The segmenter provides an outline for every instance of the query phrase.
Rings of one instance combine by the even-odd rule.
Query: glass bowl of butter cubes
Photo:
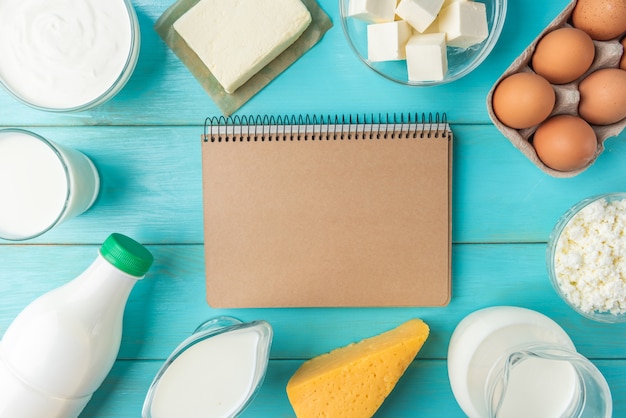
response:
[[[377,73],[390,80],[409,86],[424,86],[445,84],[461,78],[476,68],[489,54],[495,45],[503,27],[506,13],[506,0],[340,0],[341,21],[346,38],[360,60]]]
[[[574,205],[559,218],[548,240],[546,255],[547,270],[552,286],[560,297],[574,310],[585,317],[596,321],[608,323],[626,322],[626,192],[619,192],[598,195],[584,199]]]

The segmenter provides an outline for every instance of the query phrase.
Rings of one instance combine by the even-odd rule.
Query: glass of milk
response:
[[[25,240],[39,236],[64,221],[81,214],[91,207],[98,195],[100,182],[98,173],[92,161],[81,152],[52,142],[34,133],[19,129],[1,129],[0,137],[0,239],[13,240]]]
[[[271,326],[266,321],[256,321],[244,323],[232,317],[220,316],[206,322],[197,328],[195,332],[178,346],[161,367],[150,387],[143,406],[142,418],[195,418],[206,417],[219,418],[235,417],[247,407],[261,387],[266,372],[273,333]]]
[[[140,30],[137,17],[130,0],[67,0],[61,1],[39,0],[0,0],[0,84],[17,99],[36,109],[57,112],[80,111],[92,108],[105,102],[117,94],[127,82],[135,68],[140,48]]]
[[[459,323],[453,333],[448,350],[448,372],[451,386],[458,404],[469,418],[495,417],[502,418],[522,418],[585,417],[610,418],[612,413],[612,399],[608,384],[598,369],[587,359],[577,352],[570,338],[556,322],[537,312],[519,307],[499,306],[479,310],[470,314]]]

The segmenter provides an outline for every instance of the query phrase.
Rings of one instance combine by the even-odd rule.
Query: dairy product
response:
[[[573,411],[579,411],[581,416],[611,417],[611,398],[607,383],[597,369],[585,358],[577,353],[571,339],[557,323],[542,314],[528,309],[509,306],[498,306],[478,310],[465,317],[456,327],[451,338],[448,351],[448,374],[455,398],[466,415],[471,418],[495,417],[506,418],[549,418],[561,416],[574,416]]]
[[[446,42],[447,46],[463,48],[467,48],[473,45],[478,44],[485,40],[488,35],[488,28],[485,4],[480,2],[459,0],[452,3],[448,6],[442,9],[437,19],[438,28],[440,32],[446,32]]]
[[[253,380],[256,367],[256,353],[259,340],[258,334],[248,331],[237,331],[232,333],[222,334],[193,346],[181,354],[164,373],[156,389],[151,409],[151,418],[161,418],[183,416],[187,418],[200,417],[228,417],[233,415],[245,401],[253,389]]]
[[[609,312],[613,314],[626,314],[626,199],[609,201],[605,199],[598,199],[585,206],[566,224],[558,238],[554,254],[554,271],[558,285],[568,301],[585,313],[598,312]]]
[[[349,4],[348,13],[349,16],[361,19],[365,21],[380,23],[383,22],[392,22],[394,19],[397,0],[350,0]]]
[[[0,131],[0,208],[0,238],[19,240],[33,237],[38,235],[64,220],[82,213],[90,207],[97,196],[99,188],[99,176],[91,161],[83,154],[75,150],[52,143],[34,134],[21,130],[9,129]]]
[[[201,0],[176,21],[173,26],[175,30],[206,66],[227,93],[232,93],[297,40],[311,22],[311,16],[308,10],[300,0],[260,0],[256,1],[236,0],[227,1],[219,0]]]
[[[368,59],[373,62],[380,61],[406,59],[406,44],[412,33],[410,26],[404,21],[393,22],[373,24],[367,25],[368,43]]]
[[[122,0],[0,0],[0,81],[16,96],[31,105],[49,110],[71,110],[93,106],[112,96],[119,90],[130,76],[136,61],[139,45],[139,32],[136,16],[129,2]]]
[[[414,34],[408,41],[406,45],[406,54],[408,74],[408,79],[414,81],[431,81],[442,80],[447,72],[448,68],[447,53],[445,38],[445,33],[429,33],[427,34]]]
[[[219,317],[209,321],[177,348],[168,359],[157,375],[146,398],[142,412],[144,418],[191,418],[200,417],[224,418],[238,416],[253,397],[263,380],[267,365],[272,335],[271,325],[264,321],[258,321],[243,323],[231,317]]]
[[[576,402],[580,392],[579,381],[575,368],[569,363],[565,361],[535,357],[530,357],[522,359],[510,370],[507,387],[498,410],[498,417],[507,418],[549,418],[563,416],[572,404]]]
[[[153,261],[152,255],[140,243],[120,234],[111,234],[103,243],[97,256],[90,266],[77,277],[62,286],[40,296],[20,312],[7,329],[0,342],[0,416],[10,418],[76,418],[106,377],[115,361],[121,342],[124,309],[133,286],[145,275]]]
[[[401,19],[405,20],[415,29],[419,32],[423,32],[433,23],[443,4],[443,0],[400,0],[396,9],[396,13]]]
[[[406,322],[394,329],[351,345],[340,348],[307,361],[296,371],[287,384],[287,395],[298,418],[315,418],[323,416],[338,418],[364,418],[373,416],[394,387],[421,348],[429,334],[429,328],[423,321],[415,319]]]

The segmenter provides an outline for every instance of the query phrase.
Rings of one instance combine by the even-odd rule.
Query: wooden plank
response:
[[[392,328],[412,317],[422,318],[430,325],[432,333],[420,354],[422,358],[441,359],[446,357],[449,339],[456,324],[467,314],[477,309],[495,305],[515,305],[537,310],[553,318],[567,331],[582,354],[591,358],[626,358],[626,348],[621,339],[614,336],[626,334],[626,324],[603,324],[590,321],[578,315],[559,299],[549,284],[544,265],[545,244],[507,244],[489,245],[470,244],[453,246],[453,294],[451,304],[445,308],[291,309],[212,309],[205,303],[203,249],[201,245],[167,245],[149,246],[157,261],[146,278],[135,286],[127,305],[120,359],[163,359],[203,321],[218,315],[231,315],[246,321],[264,318],[274,326],[275,336],[271,357],[278,359],[305,359]],[[79,274],[91,261],[97,250],[97,246],[0,246],[0,302],[0,335],[25,305],[42,293],[64,283]]]
[[[201,126],[168,127],[40,127],[33,131],[62,144],[81,150],[93,159],[102,177],[102,188],[99,198],[88,212],[57,227],[41,237],[23,243],[99,243],[112,231],[127,233],[146,243],[203,243],[203,233],[200,145]],[[579,176],[568,179],[557,179],[544,174],[516,149],[492,125],[453,125],[455,136],[453,177],[453,242],[458,243],[545,242],[558,217],[577,201],[598,193],[622,190],[626,177],[626,171],[614,169],[626,165],[626,130],[617,138],[607,140],[605,152],[591,168]]]
[[[489,57],[470,75],[454,83],[432,88],[409,88],[384,79],[366,68],[358,59],[348,45],[341,27],[337,2],[333,0],[320,0],[320,4],[335,25],[319,43],[240,110],[238,114],[291,113],[295,111],[307,113],[357,113],[446,111],[450,119],[458,123],[489,122],[484,99],[493,83],[515,58],[535,37],[567,4],[567,0],[548,2],[533,0],[521,2],[509,1],[507,19],[500,40]],[[135,72],[123,90],[109,102],[92,110],[77,114],[58,114],[36,111],[16,101],[4,91],[0,91],[0,126],[148,124],[168,125],[195,124],[209,115],[218,115],[219,111],[199,84],[153,30],[154,23],[172,2],[168,0],[133,0],[138,15],[142,39],[141,50]]]
[[[448,382],[446,361],[442,360],[418,360],[413,362],[379,410],[375,417],[385,418],[434,417],[458,418],[465,417],[455,400]],[[131,416],[139,416],[148,388],[161,363],[156,361],[118,361],[105,381],[81,415],[81,418],[95,417],[102,418],[125,418]],[[260,392],[241,417],[295,417],[284,390],[287,382],[302,361],[288,360],[272,360],[269,365],[266,377]],[[612,392],[613,400],[613,416],[618,417],[626,416],[626,387],[623,377],[626,373],[626,360],[599,360],[594,362],[606,378]]]

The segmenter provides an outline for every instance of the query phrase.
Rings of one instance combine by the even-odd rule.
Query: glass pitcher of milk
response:
[[[612,399],[608,385],[602,374],[588,359],[576,352],[575,346],[567,334],[556,322],[537,312],[520,307],[500,306],[478,310],[470,314],[459,323],[453,333],[448,350],[448,373],[453,393],[462,410],[471,418],[496,417],[501,418],[612,417]]]
[[[252,401],[263,383],[268,363],[273,333],[271,325],[265,321],[244,322],[228,316],[219,316],[200,325],[193,334],[179,345],[165,362],[155,377],[144,402],[142,413],[142,418],[198,418],[202,417],[223,418],[237,417]]]

